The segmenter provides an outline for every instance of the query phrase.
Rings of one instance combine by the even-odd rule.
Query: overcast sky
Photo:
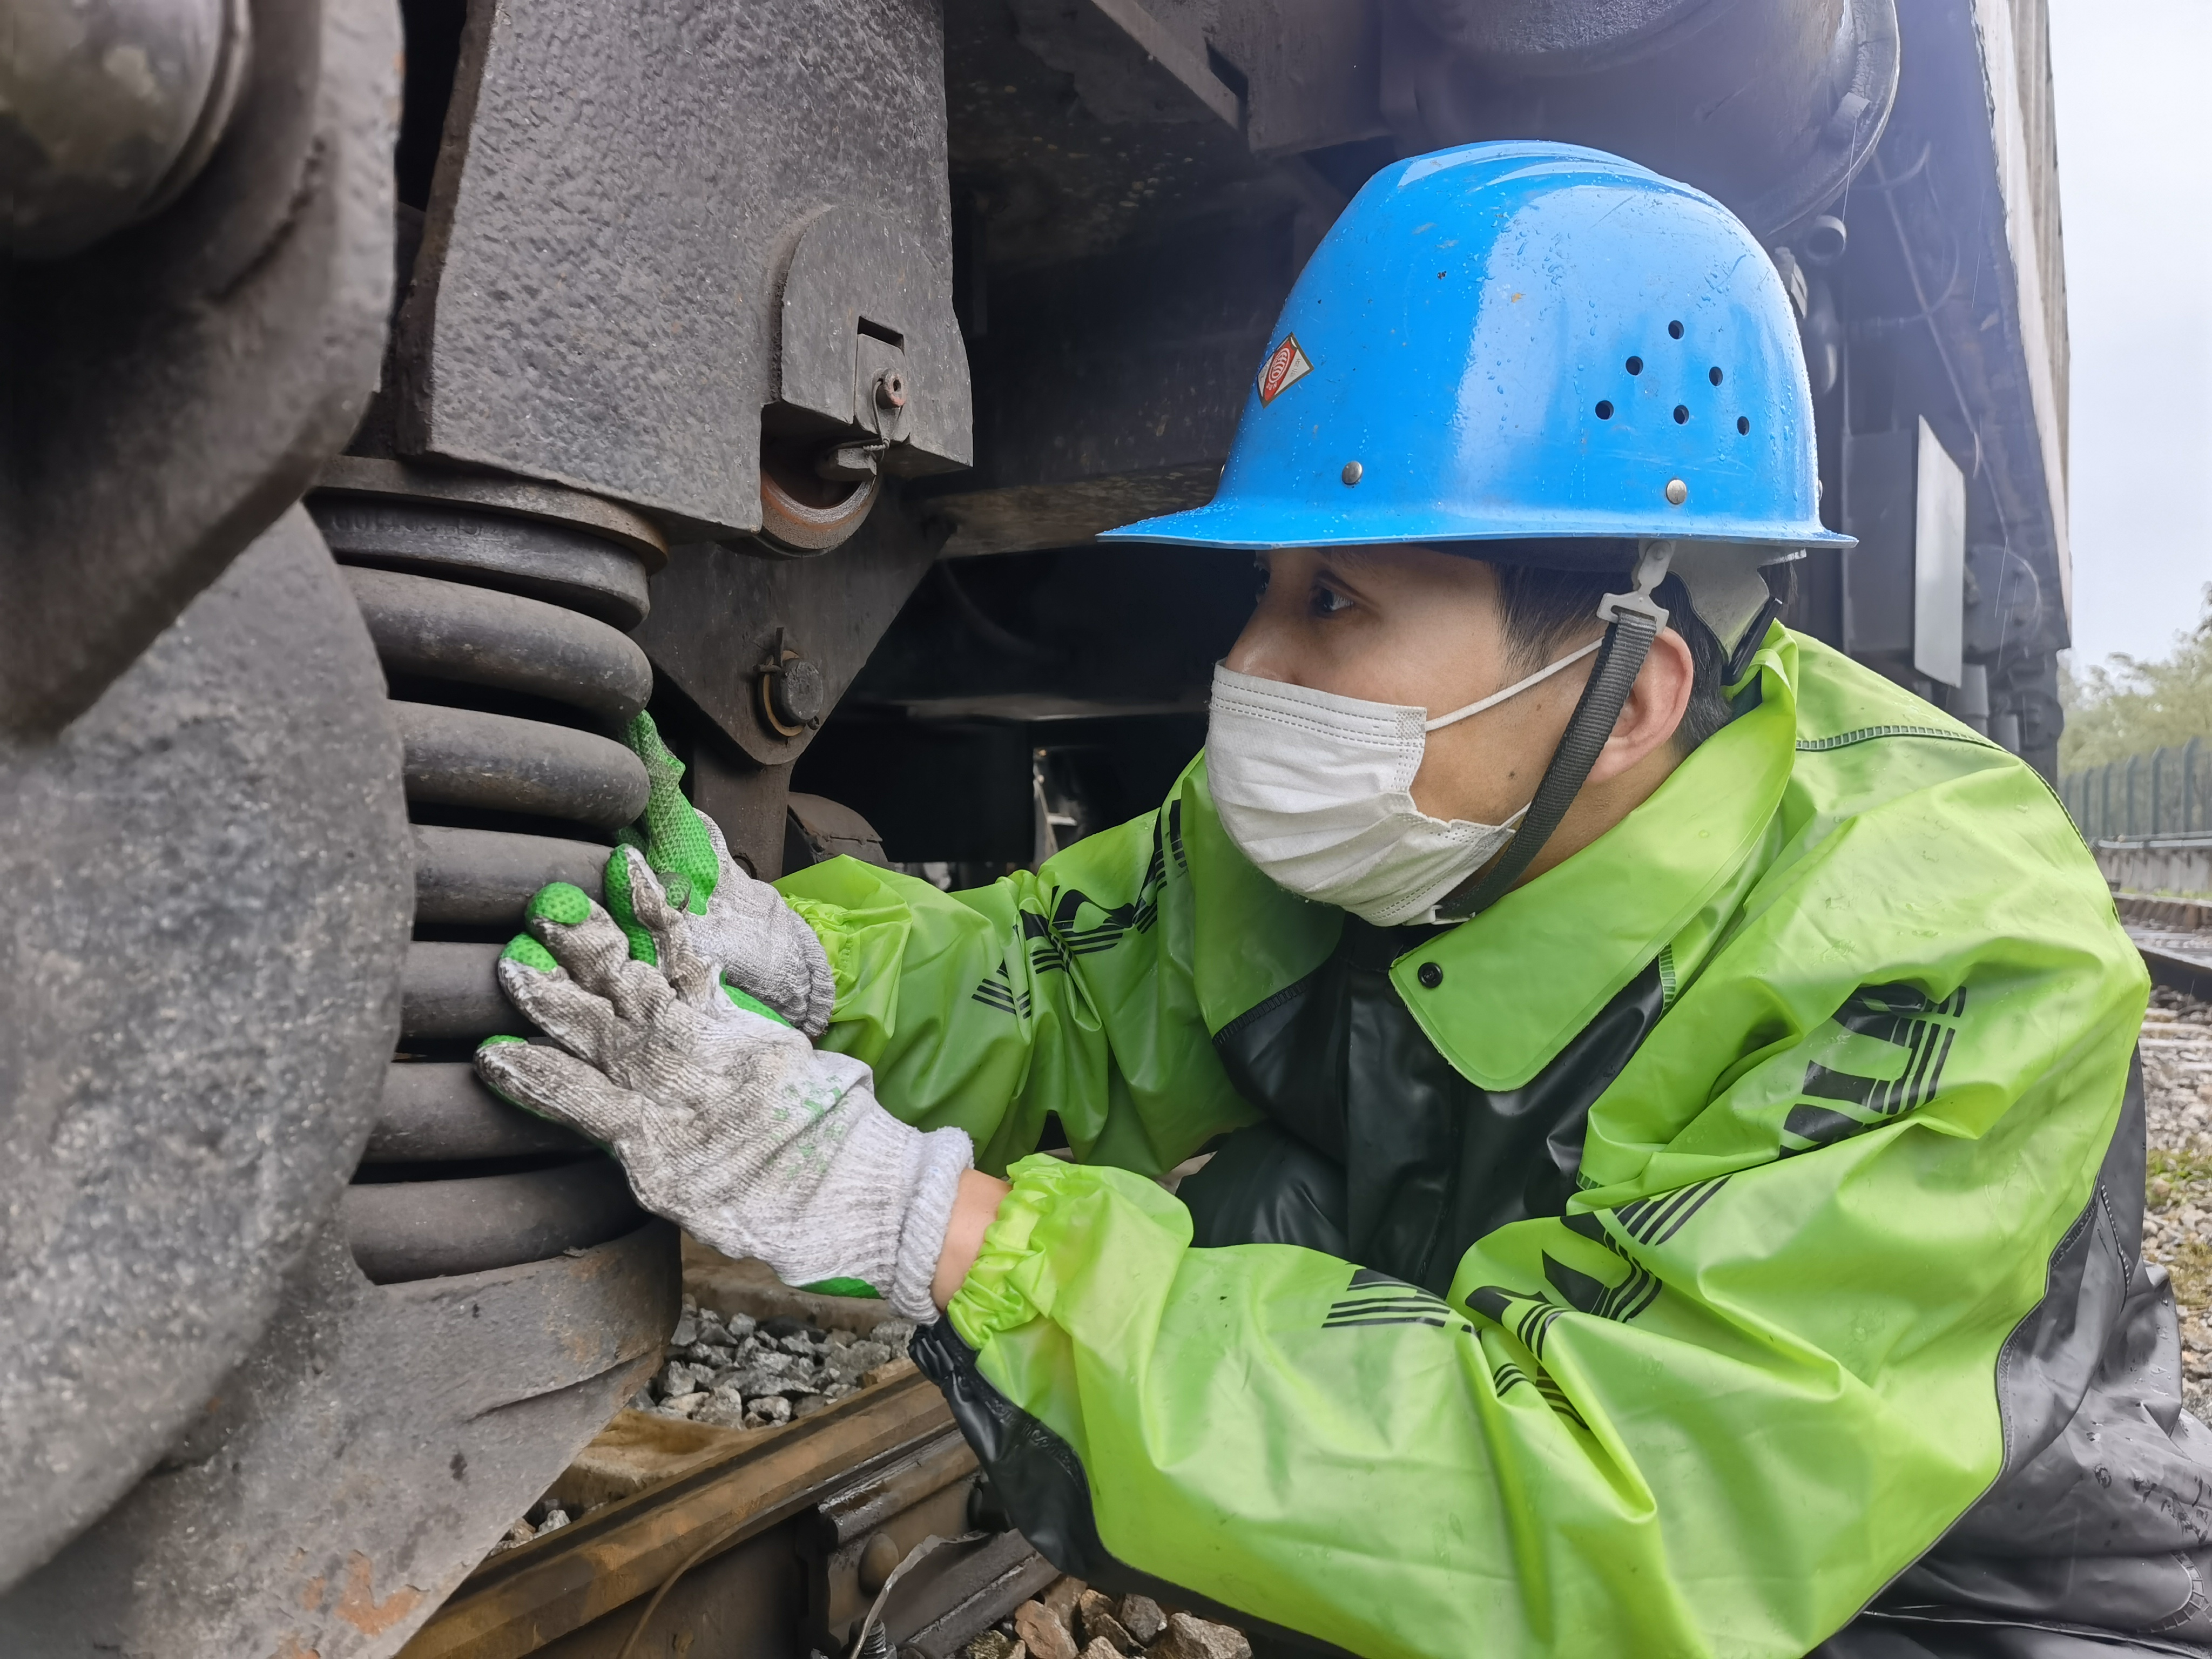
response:
[[[2080,665],[2117,652],[2160,657],[2201,613],[2203,586],[2212,580],[2212,139],[2207,137],[2206,66],[2212,62],[2212,0],[2050,0],[2072,360],[2070,451],[2075,662]]]

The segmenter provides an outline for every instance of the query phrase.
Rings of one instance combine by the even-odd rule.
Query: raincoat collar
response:
[[[1425,1032],[1459,1073],[1486,1091],[1515,1089],[1528,1082],[1687,925],[1755,850],[1780,803],[1794,763],[1796,718],[1796,641],[1778,623],[1753,659],[1745,685],[1756,675],[1759,701],[1694,750],[1649,799],[1595,842],[1457,927],[1437,935],[1393,963],[1391,980]]]

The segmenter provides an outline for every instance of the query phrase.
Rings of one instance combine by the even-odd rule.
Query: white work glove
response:
[[[639,850],[676,908],[683,912],[691,946],[709,968],[785,1018],[808,1037],[818,1036],[827,1027],[835,1006],[834,982],[828,957],[817,935],[772,886],[750,876],[732,858],[720,826],[686,800],[678,787],[684,765],[665,747],[648,714],[639,714],[624,733],[625,740],[645,764],[651,788],[641,830],[626,830],[622,839]],[[633,955],[651,961],[650,931],[640,926],[630,888],[632,870],[618,854],[606,866],[605,886],[609,910],[630,939]]]
[[[559,883],[541,890],[529,908],[532,939],[518,938],[497,966],[501,989],[554,1042],[493,1039],[477,1051],[477,1071],[499,1095],[605,1145],[623,1164],[638,1201],[726,1255],[758,1257],[791,1285],[857,1279],[878,1291],[898,1316],[923,1322],[936,1316],[929,1290],[963,1171],[972,1166],[972,1143],[957,1128],[922,1132],[898,1121],[874,1100],[870,1068],[845,1056],[815,1051],[794,1029],[732,1005],[689,939],[687,927],[630,848],[621,848],[638,922],[652,938],[657,963],[633,960],[626,933],[578,888]]]

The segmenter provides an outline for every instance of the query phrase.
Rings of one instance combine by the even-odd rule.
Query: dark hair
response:
[[[1524,672],[1534,672],[1597,633],[1596,607],[1605,595],[1627,587],[1626,574],[1557,569],[1528,563],[1495,563],[1503,612],[1503,625],[1511,664]],[[1726,653],[1709,628],[1692,611],[1686,587],[1679,577],[1671,574],[1658,586],[1654,597],[1669,613],[1669,628],[1680,634],[1690,649],[1694,669],[1689,701],[1671,740],[1678,754],[1686,755],[1723,727],[1734,714],[1725,693]]]

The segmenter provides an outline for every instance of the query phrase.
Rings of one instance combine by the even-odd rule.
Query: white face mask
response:
[[[1596,641],[1486,698],[1431,720],[1424,708],[1369,702],[1214,668],[1206,748],[1208,779],[1221,821],[1236,845],[1258,868],[1291,892],[1344,908],[1379,927],[1432,921],[1437,904],[1500,852],[1527,807],[1499,826],[1440,820],[1418,810],[1409,789],[1424,757],[1426,734],[1501,703],[1595,652],[1602,641]]]

